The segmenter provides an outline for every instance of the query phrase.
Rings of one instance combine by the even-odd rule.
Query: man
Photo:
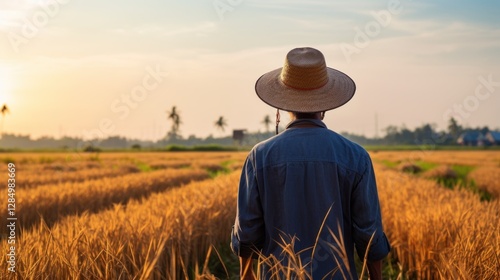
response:
[[[322,52],[312,48],[296,48],[287,53],[284,67],[266,73],[257,80],[255,88],[259,98],[269,105],[278,109],[277,118],[278,123],[280,109],[290,112],[292,120],[284,132],[256,145],[249,154],[243,168],[239,187],[237,214],[231,237],[231,248],[240,258],[241,279],[256,279],[252,267],[252,259],[261,258],[260,274],[263,279],[285,279],[288,266],[296,273],[311,279],[358,279],[354,262],[354,248],[362,260],[366,257],[370,279],[381,279],[381,260],[390,252],[390,245],[383,231],[377,189],[371,160],[367,152],[360,146],[327,129],[323,122],[324,112],[341,106],[351,99],[355,91],[355,84],[350,77],[340,71],[327,67]],[[290,256],[290,245],[298,259]],[[270,260],[277,260],[278,266]]]

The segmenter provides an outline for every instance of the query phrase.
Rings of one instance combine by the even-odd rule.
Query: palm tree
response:
[[[226,130],[225,129],[225,126],[227,126],[227,123],[223,116],[220,116],[218,120],[215,122],[215,126],[222,131]]]
[[[455,118],[453,118],[453,117],[449,119],[448,126],[448,131],[449,133],[452,137],[455,142],[459,136],[462,132],[463,131],[463,127],[459,125]]]
[[[5,114],[10,113],[10,111],[6,104],[4,104],[0,110],[0,111],[2,115],[2,122],[0,130],[0,136],[3,136],[3,130],[4,124]]]
[[[266,127],[266,131],[269,132],[269,126],[270,126],[272,122],[269,115],[266,115],[262,122]]]
[[[180,117],[179,113],[176,107],[177,106],[173,106],[170,112],[167,111],[167,119],[172,121],[172,125],[171,130],[169,133],[169,136],[175,138],[177,138],[179,131],[180,124],[182,123]]]

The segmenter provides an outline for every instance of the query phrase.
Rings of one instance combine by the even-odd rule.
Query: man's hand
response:
[[[240,257],[240,278],[243,280],[255,280],[257,279],[253,271],[253,266],[252,268],[253,262],[252,258],[246,258]]]

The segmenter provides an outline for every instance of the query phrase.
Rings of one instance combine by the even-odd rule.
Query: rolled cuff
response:
[[[248,258],[252,257],[253,259],[257,259],[259,254],[259,250],[255,245],[251,244],[247,244],[240,242],[237,235],[236,234],[233,225],[233,228],[231,232],[231,241],[230,246],[233,253],[239,257]]]
[[[377,261],[382,259],[387,256],[391,249],[390,244],[384,232],[375,240],[375,238],[370,245],[370,247],[368,251],[367,259],[371,261]],[[359,248],[362,246],[356,248],[357,250],[358,256],[362,259],[364,259],[366,251],[366,247],[362,248]]]

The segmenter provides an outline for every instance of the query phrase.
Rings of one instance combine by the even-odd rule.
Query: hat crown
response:
[[[320,88],[328,83],[328,76],[326,63],[323,54],[319,51],[313,48],[297,48],[292,50],[287,54],[284,65],[281,72],[280,79],[283,84],[294,89],[305,90],[311,90]]]

